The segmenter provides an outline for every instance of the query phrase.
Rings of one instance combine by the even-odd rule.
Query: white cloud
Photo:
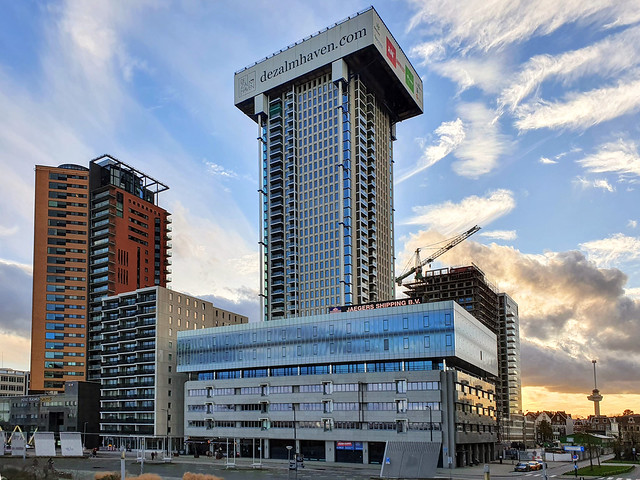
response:
[[[479,103],[465,103],[458,106],[458,113],[462,119],[466,128],[466,135],[464,141],[456,150],[455,155],[458,159],[453,165],[453,170],[458,175],[470,178],[475,178],[488,173],[496,168],[499,156],[507,150],[507,139],[499,130],[499,122],[497,122],[495,113],[484,105]]]
[[[203,218],[196,212],[192,212],[180,203],[175,203],[172,214],[174,232],[173,249],[176,260],[173,267],[173,288],[195,295],[211,295],[235,302],[246,300],[248,287],[257,295],[259,262],[258,253],[253,241],[254,236],[243,235],[242,229],[231,229],[208,218]]]
[[[605,266],[627,262],[640,259],[640,238],[627,236],[621,233],[617,233],[607,238],[598,240],[591,241],[580,244],[581,249],[586,252],[590,260],[594,261],[598,265]]]
[[[620,82],[617,86],[593,90],[588,92],[572,93],[567,96],[565,101],[548,102],[540,100],[519,106],[515,111],[517,119],[515,123],[516,127],[522,131],[545,128],[557,129],[562,128],[578,130],[583,130],[595,125],[629,113],[632,113],[640,109],[640,80],[624,83]]]
[[[578,23],[595,25],[605,29],[613,25],[630,25],[640,20],[640,5],[635,0],[595,0],[587,2],[572,0],[561,2],[553,0],[539,0],[535,2],[524,0],[505,1],[501,0],[472,0],[461,3],[455,0],[411,0],[417,11],[408,26],[408,31],[424,24],[428,26],[442,37],[442,43],[452,49],[459,49],[464,53],[472,49],[486,51],[503,48],[511,44],[523,42],[533,37],[545,36],[570,23]],[[438,49],[424,48],[427,54]]]
[[[545,164],[556,164],[559,163],[555,160],[550,159],[545,157],[541,157],[539,161],[540,163]]]
[[[625,295],[626,295],[632,298],[636,301],[640,301],[640,287],[637,287],[633,288],[625,288]]]
[[[457,84],[459,93],[476,86],[489,93],[497,93],[505,81],[505,66],[496,58],[468,59],[462,59],[458,58],[438,63],[432,63],[429,67],[442,76],[450,79]]]
[[[431,61],[435,61],[441,59],[445,56],[446,50],[446,46],[442,42],[438,41],[431,42],[426,42],[419,45],[413,47],[410,51],[411,56],[422,58],[421,65],[427,65]]]
[[[515,230],[493,230],[491,231],[483,231],[478,235],[488,238],[498,240],[514,240],[518,237]]]
[[[418,173],[432,166],[452,152],[461,144],[465,137],[465,130],[462,122],[459,118],[454,121],[448,122],[444,122],[435,130],[435,134],[439,137],[439,142],[435,145],[431,145],[425,148],[423,154],[417,164],[412,170],[399,176],[395,183],[398,184],[404,181]]]
[[[465,198],[458,204],[449,201],[436,205],[414,207],[413,211],[417,215],[403,223],[410,225],[424,225],[445,235],[461,232],[476,224],[482,226],[488,225],[492,221],[509,213],[515,208],[516,204],[512,191],[500,189],[488,193],[485,197],[471,196]]]
[[[0,265],[11,266],[17,267],[25,273],[31,275],[33,271],[33,266],[31,263],[27,264],[21,263],[14,261],[6,259],[0,258]]]
[[[5,237],[15,235],[19,230],[19,226],[15,225],[11,227],[6,227],[2,225],[0,225],[0,237]]]
[[[638,224],[639,223],[635,220],[630,219],[627,224],[628,227],[633,229],[637,228]]]
[[[231,170],[226,169],[222,166],[212,162],[205,161],[205,164],[209,173],[215,176],[226,178],[234,178],[239,177],[237,173]]]
[[[574,181],[577,185],[584,189],[593,188],[605,190],[612,193],[616,189],[605,179],[596,179],[590,180],[583,177],[577,177]]]
[[[439,138],[438,143],[425,148],[422,156],[416,165],[410,171],[400,174],[395,184],[398,184],[433,165],[451,153],[458,159],[452,165],[454,172],[458,175],[470,178],[475,178],[488,173],[496,168],[499,156],[506,151],[507,145],[506,137],[499,132],[499,124],[496,120],[495,113],[480,103],[462,103],[457,109],[460,117],[454,121],[442,123],[434,132]]]
[[[640,28],[635,27],[623,32],[581,49],[568,52],[556,56],[546,55],[538,55],[531,58],[513,79],[511,85],[505,88],[498,99],[499,109],[507,108],[512,111],[528,96],[537,91],[538,87],[545,81],[556,77],[567,83],[576,78],[591,74],[595,74],[605,78],[617,76],[637,66],[640,61]]]
[[[622,176],[629,175],[640,176],[640,157],[637,146],[634,142],[619,140],[618,142],[605,144],[600,147],[599,151],[578,161],[587,171],[594,173],[616,173]]]

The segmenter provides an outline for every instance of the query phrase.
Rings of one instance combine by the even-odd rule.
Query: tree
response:
[[[622,415],[625,416],[633,415],[635,413],[632,411],[633,410],[628,409],[624,410],[624,411]]]
[[[546,420],[542,420],[538,426],[538,435],[542,443],[549,442],[553,440],[553,430],[551,424]]]

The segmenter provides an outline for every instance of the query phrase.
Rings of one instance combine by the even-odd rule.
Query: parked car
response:
[[[527,472],[531,470],[531,466],[530,466],[529,462],[520,462],[515,465],[514,471],[519,472]]]

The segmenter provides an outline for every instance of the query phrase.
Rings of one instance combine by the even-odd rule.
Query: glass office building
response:
[[[306,458],[330,461],[379,462],[386,442],[435,442],[448,448],[440,450],[441,464],[443,452],[456,452],[456,464],[465,465],[474,459],[492,459],[495,437],[495,385],[490,379],[497,374],[496,336],[453,301],[427,304],[412,304],[407,299],[381,304],[355,306],[344,312],[178,333],[178,371],[188,373],[190,379],[185,386],[185,434],[192,439],[216,441],[226,438],[239,439],[243,455],[250,456],[255,445],[262,445],[262,455],[268,458],[287,458],[286,446],[291,445]]]
[[[422,85],[419,77],[374,9],[370,8],[236,73],[235,104],[257,123],[259,148],[262,318],[266,320],[320,314],[335,306],[394,299],[393,188],[393,145],[396,122],[422,113]]]

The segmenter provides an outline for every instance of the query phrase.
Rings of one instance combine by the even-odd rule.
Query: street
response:
[[[305,461],[305,467],[297,472],[288,470],[286,460],[263,460],[263,468],[253,468],[251,458],[238,458],[235,467],[226,468],[225,459],[217,460],[210,457],[194,458],[190,456],[173,457],[172,463],[165,463],[161,460],[146,460],[143,467],[144,473],[154,473],[167,480],[181,479],[185,472],[209,474],[228,480],[298,479],[331,480],[367,480],[379,477],[380,465],[372,465],[314,462]],[[97,472],[120,472],[120,452],[99,452],[98,458],[76,458],[54,457],[54,464],[56,471],[72,473],[74,480],[92,480]],[[513,472],[514,465],[509,462],[490,464],[490,477],[529,480],[544,480],[544,471],[528,472]],[[482,479],[484,475],[484,465],[480,465],[453,470],[438,469],[437,478],[461,480],[475,480]],[[547,479],[574,479],[573,475],[562,475],[572,469],[573,465],[565,462],[548,462]],[[0,466],[14,466],[20,468],[24,466],[32,466],[35,457],[30,456],[25,460],[19,457],[0,457]],[[127,475],[136,476],[141,473],[141,465],[137,462],[134,452],[128,452],[125,464]],[[636,467],[633,471],[621,476],[607,478],[604,480],[640,480],[640,469]],[[38,464],[41,468],[47,464],[47,457],[38,458]],[[579,463],[581,467],[590,464],[587,460]]]

